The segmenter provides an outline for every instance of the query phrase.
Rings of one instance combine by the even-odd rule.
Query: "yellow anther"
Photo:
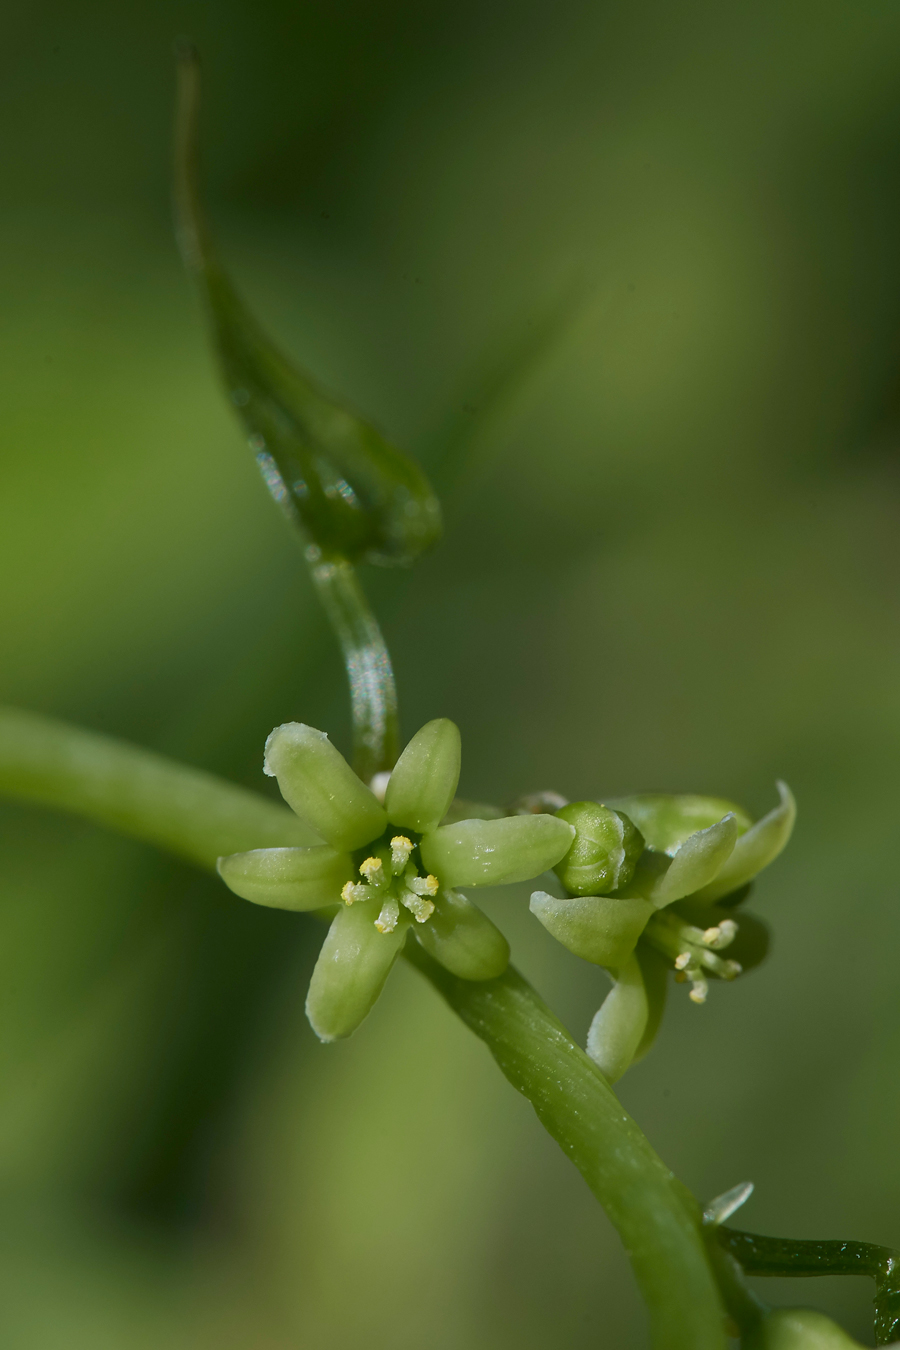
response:
[[[392,871],[397,874],[403,871],[408,862],[414,847],[409,837],[397,835],[391,839],[391,863]]]
[[[688,952],[681,952],[676,958],[674,963],[676,971],[681,972],[690,964],[691,958],[691,954]]]
[[[349,906],[359,901],[369,898],[373,893],[371,889],[367,885],[350,882],[348,881],[341,890],[341,897],[345,904]]]
[[[424,878],[425,886],[425,893],[431,896],[435,895],[439,888],[439,883],[437,878],[433,874],[429,874]]]
[[[375,874],[380,872],[382,868],[382,862],[380,858],[372,856],[364,860],[359,869],[360,874],[368,880],[371,880]]]
[[[399,905],[396,897],[390,897],[385,902],[375,922],[376,929],[383,934],[392,933],[396,927],[399,917]]]
[[[424,878],[416,876],[407,876],[406,883],[410,889],[416,894],[420,896],[432,896],[436,894],[439,888],[439,883],[437,878],[430,874]]]

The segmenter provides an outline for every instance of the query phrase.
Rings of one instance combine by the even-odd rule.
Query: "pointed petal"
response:
[[[616,982],[593,1019],[588,1033],[587,1052],[611,1083],[616,1083],[631,1064],[643,1037],[649,1017],[649,1008],[642,972],[636,956],[632,954],[619,972]]]
[[[670,794],[648,793],[615,799],[606,798],[606,805],[627,815],[644,836],[647,845],[650,849],[673,856],[691,835],[720,821],[726,814],[734,813],[740,835],[752,826],[752,820],[742,808],[724,799],[693,794]]]
[[[436,899],[434,913],[423,924],[414,926],[415,936],[426,951],[456,976],[469,980],[485,980],[498,977],[505,971],[509,960],[509,944],[503,935],[481,910],[458,892],[442,890]]]
[[[226,885],[238,896],[253,903],[275,908],[299,911],[315,909],[338,902],[343,884],[354,877],[354,868],[350,856],[323,845],[309,848],[293,847],[262,849],[222,857],[218,861],[218,871]]]
[[[601,966],[617,969],[627,961],[654,908],[650,901],[639,898],[580,897],[560,899],[538,890],[531,897],[530,908],[549,933],[576,955]]]
[[[661,908],[698,890],[714,879],[735,848],[738,828],[734,814],[729,814],[716,824],[692,834],[679,848],[667,870],[655,882],[648,896],[657,908]]]
[[[777,783],[780,799],[779,804],[738,839],[732,854],[713,881],[702,889],[697,898],[712,902],[738,889],[776,858],[786,845],[792,832],[796,816],[796,803],[790,790],[784,782]]]
[[[669,961],[646,943],[640,943],[636,950],[636,956],[641,969],[648,1006],[648,1017],[641,1040],[634,1055],[632,1063],[636,1063],[652,1048],[664,1013],[668,988]]]
[[[373,1006],[405,941],[409,921],[401,917],[391,933],[381,933],[374,925],[381,908],[381,899],[376,899],[342,907],[333,920],[313,972],[306,1003],[307,1016],[319,1040],[328,1042],[349,1036],[360,1024]]]
[[[512,816],[497,820],[467,820],[451,825],[442,826],[425,836],[420,845],[421,856],[427,869],[438,877],[443,887],[498,885],[533,878],[557,863],[568,849],[574,836],[573,827],[550,815]]]
[[[385,807],[391,823],[423,834],[439,826],[454,797],[459,778],[461,751],[459,730],[450,719],[435,719],[422,727],[405,748],[391,774],[385,797]]]
[[[356,775],[325,733],[293,721],[275,728],[266,741],[264,768],[267,775],[276,777],[283,797],[297,814],[311,825],[328,844],[341,851],[349,851],[362,846],[382,834],[387,824],[386,813],[370,790]]]

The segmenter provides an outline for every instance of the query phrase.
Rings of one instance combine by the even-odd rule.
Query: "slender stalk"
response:
[[[340,645],[349,683],[353,734],[353,767],[362,781],[369,782],[376,773],[392,769],[398,755],[398,718],[396,686],[389,654],[379,626],[365,596],[354,566],[345,559],[337,557],[318,559],[311,548],[310,570],[319,596]]]
[[[0,707],[0,794],[68,811],[165,849],[212,871],[220,855],[261,847],[310,844],[318,841],[290,809],[200,770],[185,766],[136,746],[33,713]]]
[[[580,1170],[620,1232],[650,1311],[654,1346],[659,1350],[723,1350],[725,1339],[723,1310],[705,1253],[696,1203],[666,1168],[616,1098],[604,1077],[572,1040],[526,981],[512,970],[496,981],[470,982],[456,979],[416,947],[410,957],[468,1026],[486,1042],[508,1080],[532,1102],[542,1123]],[[0,711],[0,793],[68,810],[161,846],[212,870],[218,855],[259,846],[309,843],[308,830],[286,809],[220,779],[128,744],[40,716],[9,709]]]

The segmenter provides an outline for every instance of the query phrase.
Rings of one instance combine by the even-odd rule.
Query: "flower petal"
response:
[[[552,815],[530,815],[491,820],[471,819],[439,827],[421,840],[420,850],[425,867],[437,876],[444,887],[498,885],[533,878],[557,863],[568,849],[574,836],[573,827]]]
[[[391,774],[385,797],[385,808],[391,823],[423,834],[439,825],[453,800],[459,779],[461,751],[459,730],[451,720],[443,718],[432,720],[422,727],[405,748]]]
[[[639,943],[635,953],[641,969],[648,1006],[648,1016],[642,1037],[631,1063],[637,1063],[651,1049],[660,1026],[665,1008],[668,987],[670,966],[665,957],[645,943]]]
[[[648,793],[614,799],[606,798],[606,805],[627,815],[643,835],[649,848],[673,856],[689,836],[718,822],[727,814],[733,813],[737,821],[738,833],[742,834],[750,828],[752,820],[742,808],[724,799],[691,794],[669,794]]]
[[[504,936],[484,913],[464,896],[454,891],[442,890],[436,899],[434,912],[423,924],[414,926],[415,937],[427,952],[455,975],[467,980],[485,980],[498,977],[506,970],[509,959],[509,944]]]
[[[632,954],[620,970],[616,982],[593,1019],[588,1034],[586,1052],[612,1084],[619,1080],[630,1065],[641,1043],[648,1023],[650,1010],[642,971],[636,955]]]
[[[276,777],[283,796],[294,811],[311,825],[328,844],[341,851],[349,851],[362,846],[381,834],[388,823],[386,814],[368,787],[362,783],[323,731],[293,721],[275,728],[266,741],[264,768],[267,775]]]
[[[538,890],[531,896],[530,909],[549,933],[577,956],[601,966],[617,969],[627,961],[654,908],[650,901],[640,898],[579,897],[560,899]]]
[[[261,849],[220,857],[217,866],[219,873],[226,885],[238,896],[253,903],[275,908],[299,911],[316,909],[339,901],[342,886],[355,875],[350,856],[323,845],[314,847],[290,847]]]
[[[340,908],[332,923],[313,972],[306,1003],[307,1016],[319,1040],[328,1042],[349,1036],[360,1024],[373,1006],[404,943],[409,921],[402,914],[393,932],[382,933],[374,926],[381,907],[381,900],[377,898]]]
[[[702,889],[698,896],[702,901],[712,902],[740,888],[777,857],[789,840],[796,817],[796,803],[790,790],[784,782],[777,783],[780,799],[779,805],[758,821],[738,839],[733,852],[714,880]]]
[[[738,827],[734,815],[730,813],[714,825],[689,835],[667,866],[665,855],[646,850],[630,885],[624,890],[627,895],[640,895],[652,901],[656,908],[660,908],[693,893],[713,880],[734,849]]]

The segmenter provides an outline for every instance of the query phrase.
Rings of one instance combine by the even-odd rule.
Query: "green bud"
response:
[[[354,878],[354,868],[350,856],[324,845],[315,847],[287,847],[260,849],[219,858],[217,866],[219,874],[231,891],[242,898],[257,904],[275,908],[299,911],[315,909],[339,902],[343,885]]]
[[[186,47],[179,52],[179,112],[176,137],[175,198],[179,240],[186,265],[197,276],[206,302],[221,370],[229,395],[250,436],[250,443],[271,493],[290,518],[300,522],[321,552],[384,564],[409,563],[437,540],[441,529],[440,506],[422,470],[385,440],[378,431],[325,392],[272,344],[236,293],[214,253],[201,205],[197,177],[197,125],[199,101],[199,67],[195,53]]]
[[[313,972],[306,1004],[307,1016],[316,1034],[322,1041],[329,1042],[349,1036],[360,1024],[373,1006],[404,943],[410,920],[402,914],[392,932],[381,932],[374,926],[381,906],[380,898],[340,907],[332,923]]]
[[[566,890],[575,895],[588,896],[604,895],[625,885],[630,881],[644,846],[643,836],[626,815],[593,801],[572,802],[556,811],[556,815],[574,827],[575,837],[566,855],[554,869]]]
[[[777,785],[780,798],[780,804],[738,838],[733,853],[713,880],[701,890],[697,898],[710,902],[735,892],[777,857],[790,839],[796,817],[796,804],[788,785],[779,781]]]
[[[648,793],[615,799],[607,799],[607,805],[616,810],[626,813],[643,835],[649,849],[673,856],[689,836],[714,824],[730,813],[734,815],[739,836],[747,831],[753,822],[742,808],[724,799],[691,794],[666,794]]]
[[[435,829],[444,817],[454,797],[459,778],[461,753],[459,730],[451,720],[443,718],[433,720],[422,727],[405,748],[391,774],[385,795],[385,807],[390,823],[422,833]]]
[[[570,845],[575,832],[568,823],[548,815],[530,815],[491,820],[468,819],[455,824],[441,826],[421,840],[420,851],[425,867],[439,878],[444,887],[500,885],[533,878],[557,864]]]
[[[747,1339],[748,1350],[862,1350],[861,1344],[853,1339],[828,1317],[816,1311],[805,1309],[786,1309],[782,1308],[766,1313],[759,1326]]]
[[[453,974],[468,980],[485,980],[498,977],[506,970],[509,959],[509,944],[503,935],[483,912],[463,895],[453,891],[441,890],[436,898],[434,912],[424,923],[414,925],[415,936],[424,949]]]
[[[310,824],[325,841],[337,850],[349,852],[379,836],[387,826],[387,815],[371,791],[363,784],[324,733],[304,724],[292,722],[276,727],[266,741],[264,765],[266,774],[275,777],[284,798],[296,813]]]
[[[530,909],[552,936],[579,957],[604,967],[617,970],[626,963],[653,910],[653,905],[647,900],[639,898],[622,899],[617,897],[579,897],[560,899],[538,890],[531,896]]]

